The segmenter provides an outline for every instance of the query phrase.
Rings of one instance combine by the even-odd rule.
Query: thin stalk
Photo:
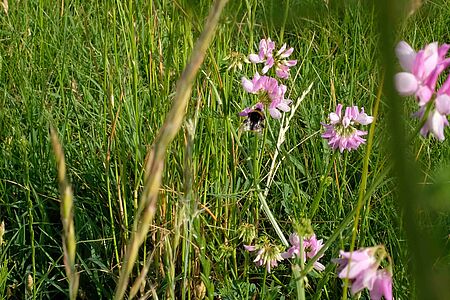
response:
[[[383,89],[384,75],[381,80],[376,99],[375,104],[373,111],[373,121],[370,128],[366,151],[363,164],[361,183],[359,187],[359,193],[356,210],[351,243],[350,248],[350,256],[349,261],[351,261],[352,256],[352,252],[355,246],[357,233],[358,232],[359,218],[361,210],[364,205],[366,197],[365,196],[366,191],[367,181],[369,170],[369,160],[373,144],[376,123],[378,115],[379,105]],[[343,300],[347,299],[348,282],[348,278],[344,279]],[[350,268],[347,269],[350,271]]]
[[[309,214],[309,218],[312,219],[314,216],[319,206],[319,203],[321,199],[323,193],[325,189],[327,178],[336,159],[339,153],[338,151],[335,151],[332,156],[327,167],[326,171],[323,176],[320,183],[319,190],[316,195],[312,202]]]
[[[297,299],[300,300],[305,300],[305,293],[304,278],[300,276],[300,270],[304,269],[304,263],[305,265],[304,257],[303,238],[301,235],[299,238],[299,247],[300,251],[299,256],[300,266],[296,264],[293,265],[293,274],[296,281]]]
[[[289,246],[289,244],[282,231],[278,224],[269,207],[264,196],[261,192],[258,192],[258,197],[261,203],[261,205],[265,213],[275,230],[278,236],[281,240],[282,242],[285,246]],[[258,184],[256,189],[261,190]]]
[[[28,206],[29,223],[30,241],[31,246],[32,272],[33,284],[31,285],[32,291],[33,299],[36,299],[36,285],[33,283],[36,283],[36,261],[35,240],[34,231],[33,224],[34,226],[33,211],[33,203],[31,197],[31,190],[29,178],[29,168],[28,149],[25,149],[26,156],[25,160],[26,168],[26,181],[27,179],[26,187],[26,191]]]
[[[285,27],[287,20],[290,7],[290,1],[288,0],[285,1],[286,4],[283,18],[283,22],[280,31],[280,42],[283,43],[283,42]]]

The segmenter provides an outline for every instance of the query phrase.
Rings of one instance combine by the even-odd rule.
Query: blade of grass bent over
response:
[[[164,160],[167,148],[169,144],[175,137],[181,126],[186,110],[191,93],[193,82],[202,62],[203,62],[207,48],[212,40],[218,20],[227,0],[216,0],[213,5],[208,16],[204,29],[194,47],[190,61],[186,67],[177,83],[175,95],[172,106],[155,140],[151,149],[146,158],[144,181],[144,188],[141,197],[138,209],[135,216],[132,235],[127,247],[123,262],[118,284],[116,290],[115,299],[122,299],[124,295],[134,263],[137,257],[139,248],[143,242],[155,213],[158,194],[162,175]]]

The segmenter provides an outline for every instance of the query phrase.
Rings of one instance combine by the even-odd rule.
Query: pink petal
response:
[[[286,48],[287,45],[285,44],[287,43],[283,44],[279,51],[277,53],[278,56],[282,54]]]
[[[252,252],[250,251],[255,251],[256,249],[256,247],[252,245],[244,245],[245,250],[249,251]]]
[[[324,270],[325,270],[325,266],[319,262],[316,261],[313,265],[314,269],[315,269],[320,272]]]
[[[429,100],[431,99],[433,92],[428,86],[421,86],[416,92],[416,97],[419,98],[419,106],[423,106],[428,103]]]
[[[281,69],[277,69],[276,72],[277,77],[284,79],[288,78],[289,77],[289,73],[286,71]]]
[[[288,60],[290,61],[285,61],[284,64],[285,66],[290,67],[295,66],[297,64],[297,60]]]
[[[370,290],[370,294],[371,300],[380,300],[383,295],[385,299],[386,300],[391,300],[393,299],[392,294],[392,280],[391,276],[387,271],[383,270],[379,270],[376,277],[375,278],[372,289]]]
[[[283,58],[281,59],[289,57],[293,52],[294,49],[292,47],[290,48],[280,55],[280,58]]]
[[[395,75],[395,84],[396,88],[400,95],[404,96],[408,96],[413,94],[417,91],[418,87],[418,83],[416,78],[413,74],[405,72],[400,72]]]
[[[424,50],[424,55],[425,59],[423,62],[424,66],[424,70],[423,79],[424,79],[430,75],[432,71],[436,68],[438,61],[439,56],[438,55],[438,44],[439,43],[435,42],[426,46]]]

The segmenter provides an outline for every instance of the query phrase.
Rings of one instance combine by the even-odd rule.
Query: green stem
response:
[[[318,208],[319,204],[321,198],[325,188],[325,184],[327,180],[328,175],[330,172],[336,158],[339,153],[338,151],[335,151],[329,163],[326,171],[321,180],[318,192],[313,200],[310,210],[309,214],[309,218],[312,220]]]
[[[384,77],[382,77],[380,85],[378,91],[373,112],[373,121],[371,125],[368,139],[366,151],[363,164],[361,183],[359,189],[359,195],[355,214],[355,218],[351,243],[350,248],[350,253],[354,250],[358,229],[360,212],[365,202],[366,196],[365,198],[367,184],[367,180],[369,171],[369,160],[373,144],[375,129],[378,113],[380,100],[382,92],[383,86]],[[347,299],[348,281],[347,277],[344,282],[343,296],[343,300]],[[350,255],[349,261],[351,261],[351,254]],[[350,271],[350,268],[347,270]]]
[[[289,11],[290,7],[290,5],[289,0],[286,0],[286,5],[283,18],[283,21],[280,32],[280,40],[281,44],[283,42],[285,27],[288,16]]]
[[[300,265],[294,264],[292,268],[293,270],[293,274],[296,282],[297,298],[299,300],[305,300],[305,296],[304,279],[300,274],[300,270],[304,269],[304,263],[305,265],[304,257],[303,238],[301,235],[299,238],[299,247],[300,251],[299,255]]]

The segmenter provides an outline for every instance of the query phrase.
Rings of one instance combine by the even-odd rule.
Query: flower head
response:
[[[270,274],[272,268],[277,266],[279,261],[284,260],[280,253],[280,248],[277,246],[272,244],[266,239],[261,239],[260,243],[253,245],[244,245],[245,249],[250,252],[257,251],[256,257],[254,261],[257,267],[264,266]]]
[[[316,236],[314,233],[311,237],[303,239],[303,261],[313,258],[319,251],[323,246],[323,240],[317,240]],[[284,258],[291,258],[296,256],[300,256],[300,237],[296,233],[292,233],[289,238],[289,241],[292,246],[285,252],[280,255]],[[323,271],[326,267],[317,261],[313,265],[317,271]],[[318,258],[320,259],[323,255]]]
[[[436,42],[426,45],[424,49],[420,50],[416,53],[406,41],[400,41],[396,48],[396,54],[404,71],[395,75],[395,85],[400,95],[404,96],[415,95],[418,100],[420,106],[425,105],[431,98],[434,92],[437,80],[439,76],[450,64],[450,59],[444,59],[450,47],[447,43],[440,46]]]
[[[285,44],[274,54],[273,52],[275,48],[275,43],[269,39],[261,39],[259,46],[259,54],[249,54],[249,60],[253,63],[263,63],[265,64],[262,70],[262,74],[266,74],[272,67],[275,67],[275,72],[277,77],[285,79],[289,77],[289,73],[290,67],[297,65],[297,60],[286,60],[293,52],[293,48],[287,48],[287,45]]]
[[[364,108],[362,108],[360,112],[357,106],[347,107],[344,114],[342,114],[342,109],[343,107],[340,103],[337,107],[335,112],[329,114],[330,124],[321,123],[325,127],[325,131],[322,135],[322,137],[328,140],[328,143],[334,150],[339,148],[342,153],[346,149],[350,151],[358,148],[360,144],[365,143],[365,139],[361,137],[368,133],[357,129],[353,126],[357,124],[363,125],[367,125],[373,122],[373,117],[369,116],[364,112]]]
[[[392,276],[390,272],[385,269],[379,269],[380,263],[387,255],[383,245],[370,248],[363,248],[355,251],[349,252],[340,251],[340,258],[332,260],[338,264],[337,271],[339,278],[350,280],[351,286],[351,293],[354,295],[366,287],[370,292],[371,300],[380,300],[382,295],[387,300],[392,300]]]
[[[285,85],[281,84],[279,85],[277,80],[274,78],[266,76],[260,76],[257,72],[251,81],[243,76],[242,81],[242,85],[247,92],[259,95],[259,100],[261,105],[267,105],[270,107],[268,109],[271,116],[276,119],[280,119],[282,115],[281,115],[280,111],[286,112],[290,110],[289,106],[292,101],[284,98],[287,88]]]

